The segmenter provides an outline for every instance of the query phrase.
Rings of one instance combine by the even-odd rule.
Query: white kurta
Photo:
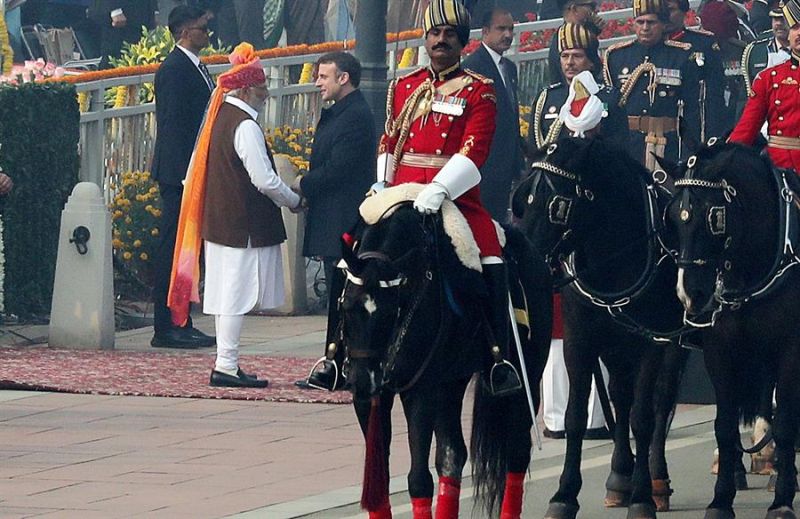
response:
[[[255,248],[236,248],[205,241],[205,286],[203,312],[207,314],[222,315],[242,315],[254,309],[274,308],[284,303],[284,282],[281,249],[280,245]],[[279,206],[296,207],[300,198],[283,183],[269,160],[262,131],[255,119],[258,113],[238,98],[228,96],[225,101],[246,111],[253,119],[244,121],[235,129],[234,148],[241,159],[255,187]]]

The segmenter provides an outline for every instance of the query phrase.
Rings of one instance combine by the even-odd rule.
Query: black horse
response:
[[[796,518],[792,505],[796,489],[796,474],[794,444],[800,425],[800,329],[797,325],[800,314],[797,300],[800,295],[800,269],[795,268],[800,261],[797,256],[799,212],[797,206],[800,183],[793,172],[774,170],[768,159],[741,145],[712,142],[700,149],[681,166],[664,165],[674,179],[677,192],[668,212],[668,221],[676,229],[679,239],[679,279],[677,290],[687,312],[696,320],[711,323],[705,332],[705,362],[716,392],[717,408],[715,433],[719,449],[719,468],[714,497],[706,512],[706,518],[732,518],[736,489],[733,482],[733,468],[740,454],[739,420],[751,421],[758,410],[763,388],[776,384],[776,406],[772,432],[776,447],[777,480],[774,499],[766,518]]]
[[[408,486],[416,517],[427,517],[435,487],[428,467],[432,438],[437,437],[435,463],[439,479],[437,517],[458,517],[458,488],[467,456],[461,425],[462,400],[472,375],[484,366],[489,348],[486,335],[485,290],[481,273],[462,265],[438,215],[422,216],[407,201],[391,205],[383,217],[369,225],[361,222],[352,233],[353,240],[343,248],[348,280],[341,298],[342,334],[347,353],[347,381],[353,392],[356,411],[368,444],[362,505],[370,511],[387,507],[390,413],[395,395],[399,395],[405,412],[411,458]],[[494,514],[501,503],[508,517],[520,517],[522,502],[522,481],[530,461],[532,421],[524,391],[501,398],[493,397],[481,381],[476,386],[471,453],[475,486],[488,514]],[[552,317],[549,271],[521,234],[509,229],[505,250],[511,274],[513,307],[527,310],[528,322],[518,326],[534,403],[538,407],[540,379],[548,356]],[[510,360],[521,370],[516,352]]]
[[[616,412],[615,445],[607,487],[606,506],[629,506],[629,517],[655,517],[656,509],[668,509],[671,490],[663,448],[679,380],[679,369],[685,356],[674,340],[669,340],[682,324],[682,309],[674,293],[676,266],[661,247],[657,225],[659,200],[649,172],[625,153],[608,147],[601,139],[562,138],[533,160],[531,175],[518,186],[511,203],[520,228],[541,250],[547,250],[554,266],[563,264],[572,281],[562,291],[562,309],[565,328],[564,355],[571,388],[565,417],[567,449],[558,491],[551,499],[546,518],[574,519],[579,507],[577,496],[582,484],[580,470],[581,446],[585,429],[592,374],[600,357],[609,370],[609,390]],[[651,453],[650,457],[632,454],[629,437],[632,428],[638,453]],[[656,381],[660,379],[659,397],[655,396]]]

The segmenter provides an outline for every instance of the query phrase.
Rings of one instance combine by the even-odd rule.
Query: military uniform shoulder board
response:
[[[418,74],[421,72],[426,71],[426,67],[418,67],[412,71],[397,77],[396,81],[400,82],[399,81],[404,79],[409,78]]]
[[[470,69],[464,69],[465,72],[472,77],[477,80],[484,84],[493,84],[494,82],[492,79],[478,73]]]
[[[616,43],[608,47],[606,54],[607,54],[619,49],[631,46],[635,43],[635,40],[631,40],[627,41]]]
[[[714,33],[710,31],[703,29],[699,27],[687,27],[686,30],[694,33],[701,34],[707,36],[714,37]]]
[[[690,43],[677,41],[668,39],[664,41],[664,44],[669,47],[673,47],[682,49],[683,50],[691,50],[692,46]]]

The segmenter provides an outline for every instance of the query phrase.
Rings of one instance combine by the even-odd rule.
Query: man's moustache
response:
[[[449,50],[452,48],[448,45],[444,44],[440,44],[433,47],[432,50],[437,50],[441,49],[445,50]]]

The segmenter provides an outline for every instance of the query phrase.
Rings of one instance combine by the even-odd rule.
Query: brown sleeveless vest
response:
[[[252,247],[262,247],[280,244],[287,238],[280,210],[268,196],[259,192],[252,182],[234,147],[234,135],[239,123],[251,118],[246,112],[229,103],[222,103],[211,133],[202,232],[203,240],[231,247],[246,248],[249,239]],[[275,166],[271,152],[267,146],[268,155],[274,170]]]

